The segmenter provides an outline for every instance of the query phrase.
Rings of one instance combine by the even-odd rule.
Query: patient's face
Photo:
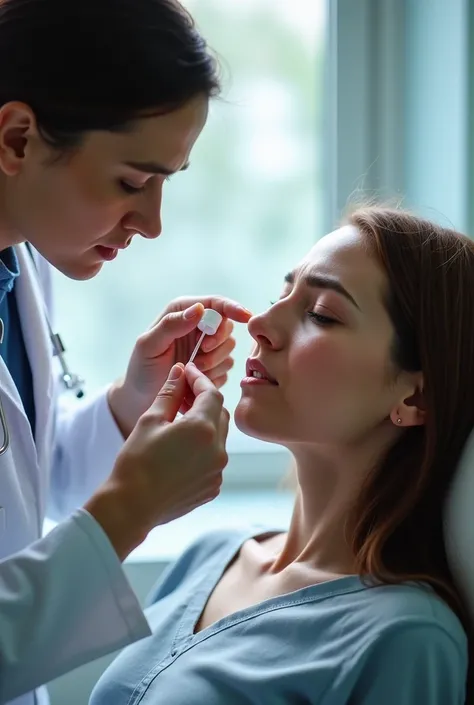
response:
[[[252,355],[262,362],[268,374],[278,384],[271,384],[256,380],[243,383],[242,396],[235,413],[235,420],[240,429],[250,435],[292,447],[296,444],[348,444],[356,442],[384,422],[401,397],[390,354],[394,330],[384,304],[384,294],[388,286],[384,271],[370,254],[357,230],[351,226],[346,226],[321,239],[312,249],[284,284],[281,298],[265,312],[250,319],[249,330],[256,343]]]

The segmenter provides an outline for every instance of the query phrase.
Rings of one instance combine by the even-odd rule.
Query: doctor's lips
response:
[[[109,261],[115,259],[118,253],[118,250],[122,250],[126,249],[129,245],[130,241],[126,242],[116,246],[109,246],[97,245],[95,248],[98,253],[102,259]]]
[[[278,382],[271,376],[261,361],[255,358],[248,358],[246,365],[246,376],[242,381],[241,385],[265,385],[278,386]]]

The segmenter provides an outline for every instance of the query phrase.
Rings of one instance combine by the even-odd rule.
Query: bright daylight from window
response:
[[[105,266],[97,278],[85,284],[73,282],[57,274],[55,282],[57,296],[56,325],[64,336],[72,369],[84,376],[91,391],[123,374],[136,337],[147,328],[171,299],[180,295],[218,293],[235,298],[256,313],[263,309],[279,294],[285,274],[321,234],[323,190],[321,159],[322,90],[325,22],[323,0],[185,0],[204,35],[223,63],[224,94],[212,104],[209,121],[191,157],[191,169],[175,176],[164,188],[163,235],[155,242],[136,238],[131,248],[111,264]],[[227,408],[232,411],[241,395],[239,385],[252,342],[243,326],[237,329],[236,365],[224,390]],[[230,428],[230,451],[248,446],[250,442],[234,428]]]

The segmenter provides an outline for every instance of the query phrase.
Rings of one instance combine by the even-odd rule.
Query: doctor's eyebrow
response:
[[[125,165],[142,172],[150,174],[155,174],[167,176],[171,176],[176,172],[167,168],[164,166],[155,162],[144,162],[126,161]],[[191,163],[187,162],[177,171],[186,171],[189,167]]]
[[[341,283],[337,278],[329,275],[324,275],[312,273],[308,273],[304,278],[304,283],[310,287],[324,289],[331,289],[344,296],[348,300],[360,311],[361,309],[353,297]],[[291,272],[286,275],[284,279],[286,283],[293,285],[296,278],[296,272]]]

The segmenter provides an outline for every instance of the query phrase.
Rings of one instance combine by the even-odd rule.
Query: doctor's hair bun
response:
[[[140,116],[170,113],[201,94],[209,98],[219,94],[218,64],[187,11],[175,0],[0,0],[0,105],[13,101],[20,101],[29,105],[34,112],[42,135],[50,145],[61,151],[79,146],[84,132],[95,130],[124,131]]]

